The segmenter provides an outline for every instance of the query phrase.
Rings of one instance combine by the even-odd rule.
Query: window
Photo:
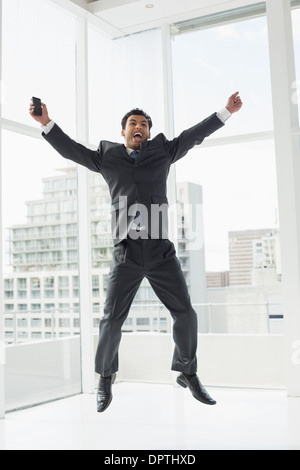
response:
[[[14,293],[13,290],[5,290],[4,294],[5,298],[5,299],[12,298],[14,297]]]
[[[28,308],[28,305],[26,304],[18,304],[17,307],[18,311],[21,312],[27,312]]]
[[[149,325],[150,323],[150,322],[149,318],[138,318],[136,319],[136,323],[138,326],[145,325]]]
[[[64,328],[69,328],[70,326],[70,320],[68,319],[59,319],[59,327]]]
[[[73,312],[76,313],[80,313],[80,308],[79,303],[73,303]]]
[[[13,312],[14,308],[14,305],[12,304],[5,304],[5,312]]]
[[[98,314],[99,314],[100,310],[100,304],[97,302],[93,302],[93,313]]]
[[[30,279],[31,291],[31,297],[34,298],[40,298],[41,294],[40,285],[40,278],[32,278]]]
[[[37,304],[31,304],[31,310],[34,312],[41,312],[41,304],[39,303]]]
[[[18,331],[18,337],[20,340],[24,340],[28,339],[28,332],[24,331]]]
[[[189,203],[202,206],[203,213],[202,228],[203,238],[201,242],[201,230],[197,234],[199,241],[198,251],[186,244],[184,255],[181,259],[193,299],[200,303],[212,302],[228,304],[236,302],[247,304],[261,298],[271,302],[274,289],[280,299],[282,292],[280,279],[281,265],[279,258],[272,257],[272,263],[267,256],[254,256],[253,241],[261,242],[268,232],[273,231],[278,246],[280,232],[277,207],[277,180],[274,143],[270,131],[273,127],[273,117],[269,63],[267,24],[266,16],[254,18],[223,25],[213,26],[185,34],[175,35],[172,45],[175,114],[176,134],[200,121],[224,106],[230,94],[239,91],[246,106],[237,115],[233,115],[220,130],[207,139],[205,145],[195,148],[176,164],[177,183],[189,182],[202,188],[202,198],[189,192]],[[221,273],[229,270],[229,286],[218,285],[223,290],[206,289],[205,281],[206,273],[221,281]],[[237,313],[228,306],[223,311],[224,325],[229,318],[227,325],[221,332],[236,332],[234,323],[238,321]],[[253,315],[249,321],[249,328],[253,320],[253,329],[260,334],[266,332]],[[181,235],[180,244],[181,249],[188,235],[185,229]],[[197,272],[191,271],[197,259],[199,264]],[[200,263],[201,249],[205,249],[205,258]],[[216,139],[216,145],[210,145],[210,139]],[[263,312],[260,317],[262,326],[264,316]],[[202,325],[203,331],[207,331],[207,325]],[[237,243],[232,243],[232,237],[237,239]],[[229,288],[236,285],[234,292]],[[262,132],[266,131],[263,137],[259,138]],[[230,144],[225,140],[230,136]],[[240,138],[241,133],[248,135]],[[200,266],[204,269],[201,275]],[[255,234],[259,230],[259,238]],[[260,269],[263,264],[266,268]]]
[[[69,303],[59,303],[59,312],[62,313],[69,313],[70,307]]]
[[[173,43],[173,66],[176,134],[200,121],[207,116],[225,106],[227,98],[231,92],[240,91],[248,110],[241,113],[238,118],[218,131],[217,137],[233,134],[256,132],[272,129],[273,125],[268,46],[267,27],[266,16],[209,28],[186,34],[175,36]]]
[[[59,276],[58,281],[58,283],[59,287],[69,287],[69,280],[68,276]]]
[[[55,304],[53,303],[45,303],[45,311],[47,312],[56,310],[55,309]]]
[[[75,128],[75,46],[76,19],[45,0],[17,0],[13,1],[3,0],[3,44],[7,44],[3,49],[3,80],[5,84],[5,100],[3,104],[3,117],[27,124],[32,124],[28,112],[28,103],[32,95],[41,97],[65,129],[74,132]],[[22,77],[17,87],[15,77]],[[67,107],[70,113],[64,113]],[[64,106],[59,105],[63,102]]]
[[[69,280],[68,276],[59,276],[58,281],[59,290],[58,288],[59,297],[68,297],[69,295]]]
[[[135,107],[139,107],[145,110],[151,117],[153,121],[153,136],[164,128],[163,90],[162,81],[163,64],[161,48],[161,31],[156,29],[110,41],[102,34],[97,31],[91,26],[89,30],[89,85],[90,107],[90,140],[93,144],[97,145],[101,139],[123,142],[121,135],[121,119],[127,111]],[[99,109],[107,109],[106,113],[99,113]],[[151,67],[149,68],[149,57],[151,57]],[[132,80],[132,72],[134,68],[134,80]],[[149,89],[154,91],[149,93]]]
[[[203,198],[200,203],[203,214],[200,249],[192,251],[188,234],[188,219],[184,214],[178,249],[185,276],[193,294],[200,293],[199,302],[251,302],[260,293],[265,305],[275,297],[281,299],[281,278],[278,242],[280,231],[277,214],[277,188],[272,130],[273,124],[266,16],[253,18],[172,36],[172,60],[176,134],[221,108],[230,93],[238,89],[247,105],[246,111],[230,119],[222,129],[212,137],[214,146],[209,143],[192,151],[176,165],[179,199],[199,202],[192,190],[188,195],[179,183],[188,181],[192,187],[201,186]],[[42,97],[54,118],[70,136],[76,139],[78,111],[76,107],[82,99],[76,66],[79,36],[77,25],[79,19],[61,6],[64,2],[44,0],[3,0],[3,80],[5,87],[1,136],[1,163],[5,177],[1,183],[4,204],[2,208],[6,250],[2,257],[5,267],[5,340],[10,343],[68,337],[80,333],[77,214],[77,170],[73,163],[63,159],[42,139],[33,137],[37,128],[28,114],[29,92]],[[89,24],[88,29],[88,76],[89,115],[88,146],[98,145],[100,138],[122,142],[120,121],[125,112],[133,107],[140,107],[150,114],[154,123],[152,135],[165,130],[165,115],[163,79],[162,30],[154,29],[112,40]],[[107,208],[111,203],[102,176],[93,174],[90,220],[92,229],[93,307],[95,330],[99,325],[99,317],[107,291],[109,261],[112,249]],[[157,297],[144,281],[135,299],[134,317],[126,320],[127,330],[149,331],[151,327],[162,332],[170,331],[172,321],[157,304]],[[70,375],[74,379],[74,387],[62,381],[61,370],[45,381],[45,388],[38,401],[81,391],[79,364]],[[27,371],[11,370],[18,391],[31,386],[36,401],[31,363]],[[293,16],[297,76],[300,77],[299,11],[295,10]],[[223,282],[222,289],[205,289],[205,271],[213,271],[215,282]],[[236,332],[236,312],[225,309],[228,315],[222,324]],[[212,306],[207,324],[214,325],[218,316]],[[68,354],[70,350],[67,346],[60,349]],[[16,89],[16,77],[22,77]],[[201,307],[196,307],[201,318]],[[251,309],[250,323],[254,316]]]
[[[42,323],[41,324],[41,319],[39,318],[33,318],[31,321],[31,327],[36,328],[36,327],[40,328]]]
[[[153,325],[156,329],[159,325],[159,327],[166,327],[167,325],[167,319],[166,317],[158,318],[154,317],[156,318],[153,318]]]
[[[31,338],[35,340],[40,340],[42,337],[42,333],[40,332],[32,332],[31,334]]]
[[[56,289],[58,272],[63,270],[63,276],[78,276],[78,252],[74,250],[69,264],[67,246],[75,247],[75,240],[65,240],[68,229],[73,237],[77,238],[76,199],[77,170],[73,163],[63,159],[40,136],[39,125],[29,116],[28,107],[31,96],[39,96],[48,106],[50,113],[66,132],[76,138],[76,71],[77,17],[50,0],[15,0],[2,0],[3,9],[1,46],[3,54],[1,68],[3,75],[1,79],[5,89],[1,99],[2,114],[1,127],[1,164],[3,177],[1,184],[3,203],[1,208],[3,236],[2,268],[4,272],[6,298],[11,303],[5,305],[5,321],[11,320],[10,314],[16,311],[12,328],[5,333],[5,341],[16,348],[14,352],[15,363],[10,365],[10,374],[18,393],[6,397],[10,408],[29,405],[80,391],[80,361],[76,365],[76,370],[68,384],[61,376],[61,371],[54,368],[37,392],[34,378],[39,372],[34,370],[34,364],[30,363],[20,374],[18,365],[19,343],[58,337],[60,328],[55,319],[59,296],[69,295],[68,285],[61,285],[59,293]],[[80,345],[78,341],[73,350],[78,362]],[[49,312],[46,324],[48,331],[44,331],[45,310]],[[57,352],[62,362],[64,353],[57,347]],[[62,223],[62,211],[65,211],[66,221]]]
[[[13,319],[9,318],[5,318],[5,324],[4,322],[5,328],[13,328],[14,324],[14,323]]]
[[[26,289],[27,287],[27,279],[25,278],[18,278],[17,283],[19,289]]]
[[[14,286],[14,279],[5,279],[4,282],[4,288],[8,290],[13,290]]]

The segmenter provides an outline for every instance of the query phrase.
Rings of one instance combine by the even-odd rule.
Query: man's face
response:
[[[137,115],[131,115],[127,120],[125,129],[122,130],[121,134],[125,139],[125,146],[134,150],[139,150],[142,142],[146,141],[150,138],[150,134],[149,127],[147,119],[143,116]]]

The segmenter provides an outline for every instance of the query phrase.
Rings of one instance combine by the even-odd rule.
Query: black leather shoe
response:
[[[186,388],[188,387],[194,397],[195,398],[201,402],[208,405],[215,405],[217,402],[212,398],[210,396],[204,387],[201,383],[197,375],[190,376],[189,378],[183,374],[180,374],[177,378],[177,383],[183,387]]]
[[[97,411],[99,412],[103,412],[107,409],[111,402],[113,397],[112,392],[112,385],[114,382],[116,377],[115,373],[108,377],[100,377],[97,393]]]

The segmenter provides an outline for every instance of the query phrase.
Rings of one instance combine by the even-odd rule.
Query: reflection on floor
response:
[[[208,388],[209,392],[219,402],[215,407],[206,406],[196,401],[188,391],[176,386],[120,382],[114,385],[114,399],[109,409],[104,414],[98,414],[95,410],[95,395],[80,395],[28,409],[7,414],[5,420],[0,420],[0,449],[13,450],[60,450],[161,450],[266,449],[270,450],[283,449],[300,449],[300,398],[287,398],[285,391],[214,388]]]

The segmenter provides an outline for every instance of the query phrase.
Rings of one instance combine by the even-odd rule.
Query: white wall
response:
[[[207,334],[198,336],[198,373],[201,380],[208,385],[232,387],[250,387],[286,389],[285,373],[284,335],[213,335]],[[173,349],[173,340],[171,334],[160,335],[148,333],[142,334],[123,334],[120,350],[120,369],[117,378],[126,381],[166,383],[174,383],[177,374],[170,371]]]

